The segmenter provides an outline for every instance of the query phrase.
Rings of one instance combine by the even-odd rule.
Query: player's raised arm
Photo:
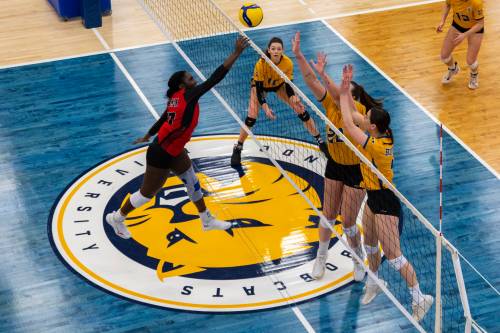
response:
[[[302,75],[307,85],[314,95],[317,100],[321,100],[325,95],[326,89],[321,83],[317,77],[313,70],[307,61],[301,50],[300,44],[301,40],[300,32],[297,32],[292,40],[292,50],[296,57],[297,62]]]

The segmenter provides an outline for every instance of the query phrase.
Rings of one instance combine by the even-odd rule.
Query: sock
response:
[[[362,259],[364,258],[364,256],[363,252],[362,247],[358,245],[358,247],[354,248],[352,248],[353,250],[356,254],[357,255]],[[354,260],[355,260],[354,256],[353,259]]]
[[[123,223],[126,218],[126,217],[121,211],[121,209],[117,211],[114,214],[114,220],[119,222],[122,223]]]
[[[236,148],[241,150],[243,147],[243,145],[244,143],[240,141],[238,141],[236,145]]]
[[[369,275],[368,274],[368,278],[366,284],[371,286],[376,285],[376,283],[374,279]],[[373,272],[373,273],[378,279],[378,271],[374,271],[376,272]]]
[[[413,302],[414,303],[418,303],[422,298],[423,300],[423,295],[419,287],[419,285],[418,283],[413,286],[414,287],[409,287],[409,289]]]
[[[199,215],[201,219],[203,224],[206,225],[208,224],[211,218],[211,215],[208,209],[203,212],[199,212]]]
[[[328,251],[329,243],[329,241],[324,241],[326,242],[319,241],[319,247],[317,253],[317,255],[327,255]]]
[[[455,70],[457,66],[457,62],[453,62],[455,63],[450,67],[449,65],[448,68],[450,70]]]
[[[323,142],[323,141],[320,134],[317,135],[313,137],[316,139],[316,140],[318,144],[324,143]]]

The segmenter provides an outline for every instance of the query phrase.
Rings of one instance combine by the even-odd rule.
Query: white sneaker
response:
[[[362,296],[361,304],[366,305],[373,301],[376,296],[382,292],[382,289],[376,284],[365,284],[363,298]],[[386,281],[380,279],[381,282],[386,286],[387,286],[387,282],[384,282]]]
[[[429,295],[424,295],[420,302],[416,303],[412,303],[413,318],[418,322],[422,320],[428,311],[431,307],[434,301],[434,300],[433,296]]]
[[[229,222],[218,220],[214,217],[208,211],[199,215],[202,221],[202,226],[204,231],[219,230],[226,230],[230,228],[231,228],[232,224]]]
[[[131,238],[131,235],[124,223],[123,221],[118,221],[116,218],[117,211],[113,211],[112,213],[108,213],[106,216],[106,222],[113,228],[116,235],[124,239],[128,239]]]
[[[317,255],[316,259],[315,259],[313,267],[312,274],[311,274],[314,279],[321,279],[323,276],[325,272],[325,267],[328,256],[327,254],[323,255]]]
[[[452,78],[459,73],[460,69],[458,64],[456,61],[454,69],[450,69],[449,67],[447,73],[443,76],[442,81],[443,84],[447,84],[451,82]]]
[[[363,280],[365,276],[365,271],[362,264],[358,263],[356,259],[355,261],[353,258],[354,268],[354,280],[357,282],[359,282]]]
[[[478,88],[479,87],[478,78],[478,73],[473,74],[472,72],[470,75],[469,85],[468,83],[468,88],[474,90]]]

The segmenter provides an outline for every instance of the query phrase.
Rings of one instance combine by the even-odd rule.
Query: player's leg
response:
[[[364,243],[364,247],[367,257],[370,271],[378,278],[378,271],[381,261],[381,254],[379,248],[377,231],[375,221],[375,215],[366,203],[363,213],[362,223],[363,227]],[[374,278],[368,275],[365,285],[361,303],[365,305],[371,302],[378,294],[382,292],[381,288],[377,284]],[[385,284],[385,280],[381,282]]]
[[[342,199],[343,182],[333,179],[332,175],[335,175],[334,170],[331,170],[331,161],[329,161],[326,168],[324,183],[323,213],[329,224],[333,227],[339,212],[341,197]],[[315,262],[314,262],[312,274],[314,278],[319,279],[324,275],[326,262],[328,257],[328,252],[332,231],[326,226],[320,224],[318,229],[319,235],[319,245]]]
[[[478,78],[478,66],[479,68],[478,60],[478,56],[481,46],[483,38],[483,33],[476,33],[469,36],[468,39],[467,62],[470,69],[470,77],[468,87],[471,89],[476,89],[479,87]]]
[[[399,225],[399,220],[398,216],[376,214],[375,217],[378,237],[385,255],[388,259],[390,266],[399,272],[403,279],[405,280],[412,298],[413,317],[418,321],[421,320],[429,309],[433,302],[433,297],[429,295],[425,295],[421,292],[416,274],[414,269],[410,262],[403,255],[400,248]]]
[[[171,168],[180,179],[182,180],[186,187],[188,196],[197,208],[198,210],[204,231],[215,230],[225,230],[231,227],[231,223],[215,219],[207,208],[204,199],[202,189],[193,167],[192,162],[185,149],[180,155],[175,158],[171,165]]]
[[[364,190],[345,185],[344,184],[341,202],[341,209],[343,230],[346,235],[349,245],[354,252],[363,260],[364,258],[361,242],[361,234],[356,222],[365,194]],[[363,264],[353,258],[354,268],[354,281],[362,281],[365,275],[365,272],[363,268]]]
[[[141,188],[129,196],[129,197],[121,208],[113,212],[106,215],[106,220],[108,224],[112,226],[116,234],[121,237],[127,239],[131,236],[124,223],[127,215],[135,209],[149,202],[163,186],[168,177],[169,173],[168,167],[171,157],[157,144],[153,143],[148,148],[146,160],[147,160],[146,170]]]
[[[255,125],[260,107],[257,96],[257,91],[255,86],[252,86],[251,89],[249,101],[248,114],[247,118],[245,120],[245,125],[251,130],[254,125]],[[241,163],[241,152],[243,148],[244,143],[248,136],[247,132],[241,127],[238,141],[233,148],[233,152],[231,158],[231,166],[239,166]]]
[[[442,83],[445,84],[449,83],[452,79],[460,70],[458,63],[454,59],[452,53],[455,47],[454,40],[460,33],[454,26],[451,26],[448,31],[443,42],[441,52],[441,59],[443,63],[447,65],[448,69],[442,79]]]
[[[313,119],[309,113],[302,104],[298,105],[293,105],[290,103],[288,95],[287,96],[285,85],[282,85],[277,92],[277,96],[293,110],[297,114],[298,118],[302,121],[304,126],[309,133],[314,137],[320,149],[325,155],[325,156],[329,157],[327,145],[324,141],[316,127],[315,123]]]

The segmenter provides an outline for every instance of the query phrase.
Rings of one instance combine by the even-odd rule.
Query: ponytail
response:
[[[377,106],[370,109],[370,123],[376,125],[377,129],[381,134],[386,134],[391,140],[394,144],[394,139],[392,130],[390,127],[390,123],[391,119],[389,113],[380,107]]]
[[[273,43],[279,43],[283,47],[284,44],[283,43],[282,39],[278,37],[272,37],[268,43],[267,49],[266,49],[265,54],[268,58],[272,58],[270,56],[269,49]]]
[[[353,98],[366,107],[367,110],[369,110],[376,107],[382,108],[384,102],[380,99],[375,99],[368,94],[364,88],[364,87],[358,84],[354,81],[351,81],[351,85],[353,86],[352,92]]]
[[[180,86],[183,82],[184,77],[186,73],[186,71],[177,71],[172,75],[168,81],[168,89],[166,93],[167,98],[171,98],[176,92],[180,90]]]

